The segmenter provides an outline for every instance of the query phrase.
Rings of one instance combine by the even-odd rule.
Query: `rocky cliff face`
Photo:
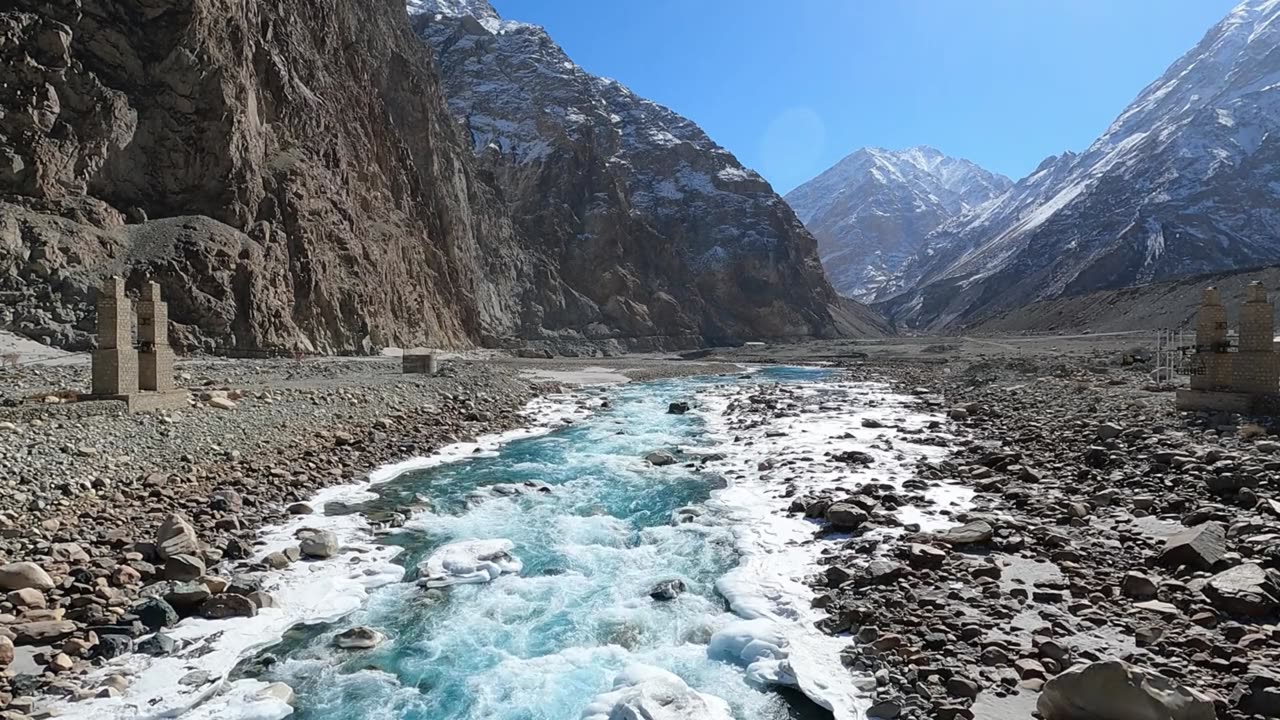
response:
[[[926,249],[908,266],[893,298],[883,305],[901,323],[927,329],[968,322],[1027,302],[1195,274],[1280,262],[1280,55],[1280,0],[1245,0],[1140,95],[1084,153],[1051,158],[1007,194],[943,226],[929,237]]]
[[[413,0],[414,26],[436,52],[450,109],[468,134],[478,161],[509,201],[521,241],[537,259],[539,276],[524,302],[523,324],[545,338],[621,339],[634,346],[684,344],[735,339],[817,336],[835,334],[849,317],[823,275],[814,241],[784,202],[757,173],[747,170],[689,120],[634,94],[616,82],[591,75],[575,65],[539,26],[504,20],[483,0]],[[859,331],[874,332],[874,320],[854,306]]]
[[[447,56],[513,71],[523,99],[537,105],[471,118],[467,136],[450,115],[429,48],[411,29],[404,3],[393,0],[135,0],[14,0],[0,18],[0,325],[69,348],[90,346],[96,285],[107,274],[123,274],[134,287],[148,274],[163,284],[179,344],[205,348],[300,348],[318,351],[368,351],[381,346],[505,344],[544,340],[647,347],[694,345],[708,340],[825,334],[873,327],[865,309],[839,305],[821,273],[810,237],[768,186],[686,121],[611,84],[565,69],[581,85],[534,84],[534,64],[559,52],[541,32],[493,33],[469,14],[431,32],[457,35]],[[487,97],[451,62],[447,68],[455,114],[468,97]],[[522,128],[521,143],[502,144],[505,121]]]
[[[921,146],[898,151],[867,147],[854,152],[818,176],[788,193],[785,198],[817,240],[821,260],[836,291],[855,299],[870,300],[893,285],[909,260],[923,248],[927,235],[945,222],[1003,194],[1013,184],[1003,176],[986,170],[966,160],[949,157],[933,148]]]
[[[133,283],[152,273],[163,283],[180,338],[190,345],[361,350],[381,345],[456,344],[513,334],[524,258],[516,250],[509,216],[475,174],[446,109],[428,53],[410,30],[403,6],[389,0],[275,0],[266,4],[239,0],[16,0],[16,10],[0,13],[0,287],[6,293],[0,322],[63,346],[84,346],[91,340],[93,288],[106,273],[125,273]]]

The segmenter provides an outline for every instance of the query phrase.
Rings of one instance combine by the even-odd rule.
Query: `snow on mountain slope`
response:
[[[966,160],[952,158],[932,148],[920,146],[901,151],[867,148],[857,150],[818,176],[788,193],[785,199],[817,239],[821,260],[836,291],[857,299],[870,299],[900,274],[907,260],[921,249],[925,236],[947,220],[1001,195],[1013,184],[1002,175],[991,173]]]
[[[909,326],[938,329],[1032,301],[1195,274],[1280,262],[1280,0],[1246,0],[1209,31],[1204,39],[1147,88],[1085,152],[1052,158],[1002,197],[946,223],[930,236],[923,251],[908,263],[899,281],[878,296],[895,319]]]
[[[851,306],[842,302],[824,277],[814,241],[786,204],[758,174],[746,168],[689,120],[632,92],[616,81],[591,75],[575,64],[540,26],[504,20],[483,0],[412,0],[413,27],[435,52],[450,110],[469,135],[478,160],[511,205],[519,236],[544,259],[545,277],[526,300],[528,326],[569,330],[584,338],[625,337],[637,344],[659,335],[721,340],[828,335],[845,328]]]

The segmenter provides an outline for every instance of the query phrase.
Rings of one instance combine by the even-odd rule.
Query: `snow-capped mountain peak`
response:
[[[907,264],[893,292],[907,291],[887,304],[901,323],[934,328],[967,321],[1029,301],[1280,261],[1280,59],[1280,0],[1247,0],[1236,7],[1160,77],[1148,86],[1084,152],[1050,158],[1001,198],[946,223],[931,234],[924,251]]]
[[[1005,177],[986,171],[970,161],[953,158],[932,147],[918,146],[899,151],[868,147],[853,152],[814,179],[798,187],[785,197],[797,214],[817,238],[824,265],[837,290],[854,298],[864,298],[875,294],[901,270],[901,265],[919,249],[927,234],[942,223],[1004,193],[1012,183]]]
[[[487,0],[405,0],[409,15],[432,15],[444,18],[457,18],[472,17],[491,33],[498,33],[518,28],[531,27],[526,23],[504,20]]]

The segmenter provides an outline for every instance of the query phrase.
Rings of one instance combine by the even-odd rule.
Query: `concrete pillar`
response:
[[[173,355],[168,338],[168,323],[167,304],[162,301],[159,284],[149,280],[144,286],[138,306],[138,330],[140,347],[139,360],[139,387],[144,390],[161,391],[170,391],[174,389],[173,372]]]
[[[124,283],[121,278],[113,276],[104,281],[97,298],[97,332],[98,348],[92,352],[92,392],[96,395],[126,395],[136,392],[138,388],[138,358],[132,340],[132,303],[126,295]]]
[[[1249,284],[1240,312],[1239,350],[1233,359],[1232,384],[1235,391],[1256,394],[1273,394],[1280,391],[1280,364],[1274,351],[1274,341],[1275,325],[1273,304],[1268,301],[1266,289],[1259,281]]]

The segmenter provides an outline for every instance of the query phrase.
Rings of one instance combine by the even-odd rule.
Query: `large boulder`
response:
[[[649,597],[656,601],[673,601],[686,590],[686,586],[682,580],[675,579],[664,581],[659,583],[650,590]]]
[[[1045,720],[1216,720],[1216,712],[1211,701],[1159,674],[1133,667],[1119,660],[1107,660],[1074,667],[1059,674],[1045,684],[1036,708]]]
[[[131,611],[145,627],[152,631],[157,631],[163,628],[172,626],[177,624],[179,620],[179,615],[173,606],[168,602],[158,597],[151,597],[141,601],[134,606]]]
[[[171,513],[166,518],[159,529],[156,542],[157,552],[161,559],[167,560],[178,555],[198,556],[201,554],[201,547],[197,532],[188,520],[176,513]]]
[[[1214,575],[1204,586],[1203,593],[1217,609],[1230,614],[1254,617],[1268,616],[1280,608],[1280,579],[1275,572],[1253,563],[1245,563]]]
[[[1225,528],[1218,522],[1207,522],[1179,532],[1169,538],[1158,560],[1161,565],[1172,568],[1187,567],[1198,570],[1208,570],[1222,558],[1226,551],[1225,540]]]
[[[994,529],[989,523],[983,520],[979,520],[960,526],[951,528],[934,536],[940,541],[953,546],[959,546],[981,544],[989,542],[993,537]]]
[[[365,626],[358,626],[339,633],[334,639],[334,645],[343,649],[372,649],[381,644],[386,638],[381,632]]]
[[[581,715],[584,720],[732,720],[733,716],[728,704],[721,698],[701,693],[691,688],[679,677],[667,671],[650,666],[632,665],[615,677],[614,689],[593,699]]]
[[[53,580],[41,567],[31,562],[15,562],[0,567],[0,591],[11,591],[32,588],[38,590],[45,591],[53,589],[55,585]]]
[[[302,537],[299,548],[303,556],[312,559],[326,559],[336,555],[339,549],[339,541],[334,533],[327,531],[319,530],[310,533]]]
[[[46,645],[68,638],[78,630],[74,622],[63,620],[45,620],[9,626],[14,635],[13,640],[14,644],[19,646],[30,645]]]
[[[827,507],[823,517],[837,530],[856,530],[869,520],[869,515],[860,508],[849,503],[838,502]]]
[[[1280,677],[1268,671],[1258,671],[1245,676],[1233,695],[1233,703],[1237,710],[1247,715],[1268,718],[1280,718]]]
[[[675,464],[678,460],[670,453],[661,450],[651,452],[646,455],[646,459],[649,464],[660,467]]]
[[[223,619],[237,617],[255,617],[259,608],[249,597],[228,593],[223,593],[210,597],[199,609],[199,613],[202,617],[210,619]]]
[[[196,556],[184,554],[178,554],[170,557],[165,564],[164,571],[164,576],[166,580],[182,582],[193,581],[205,574],[206,568],[203,560]]]

